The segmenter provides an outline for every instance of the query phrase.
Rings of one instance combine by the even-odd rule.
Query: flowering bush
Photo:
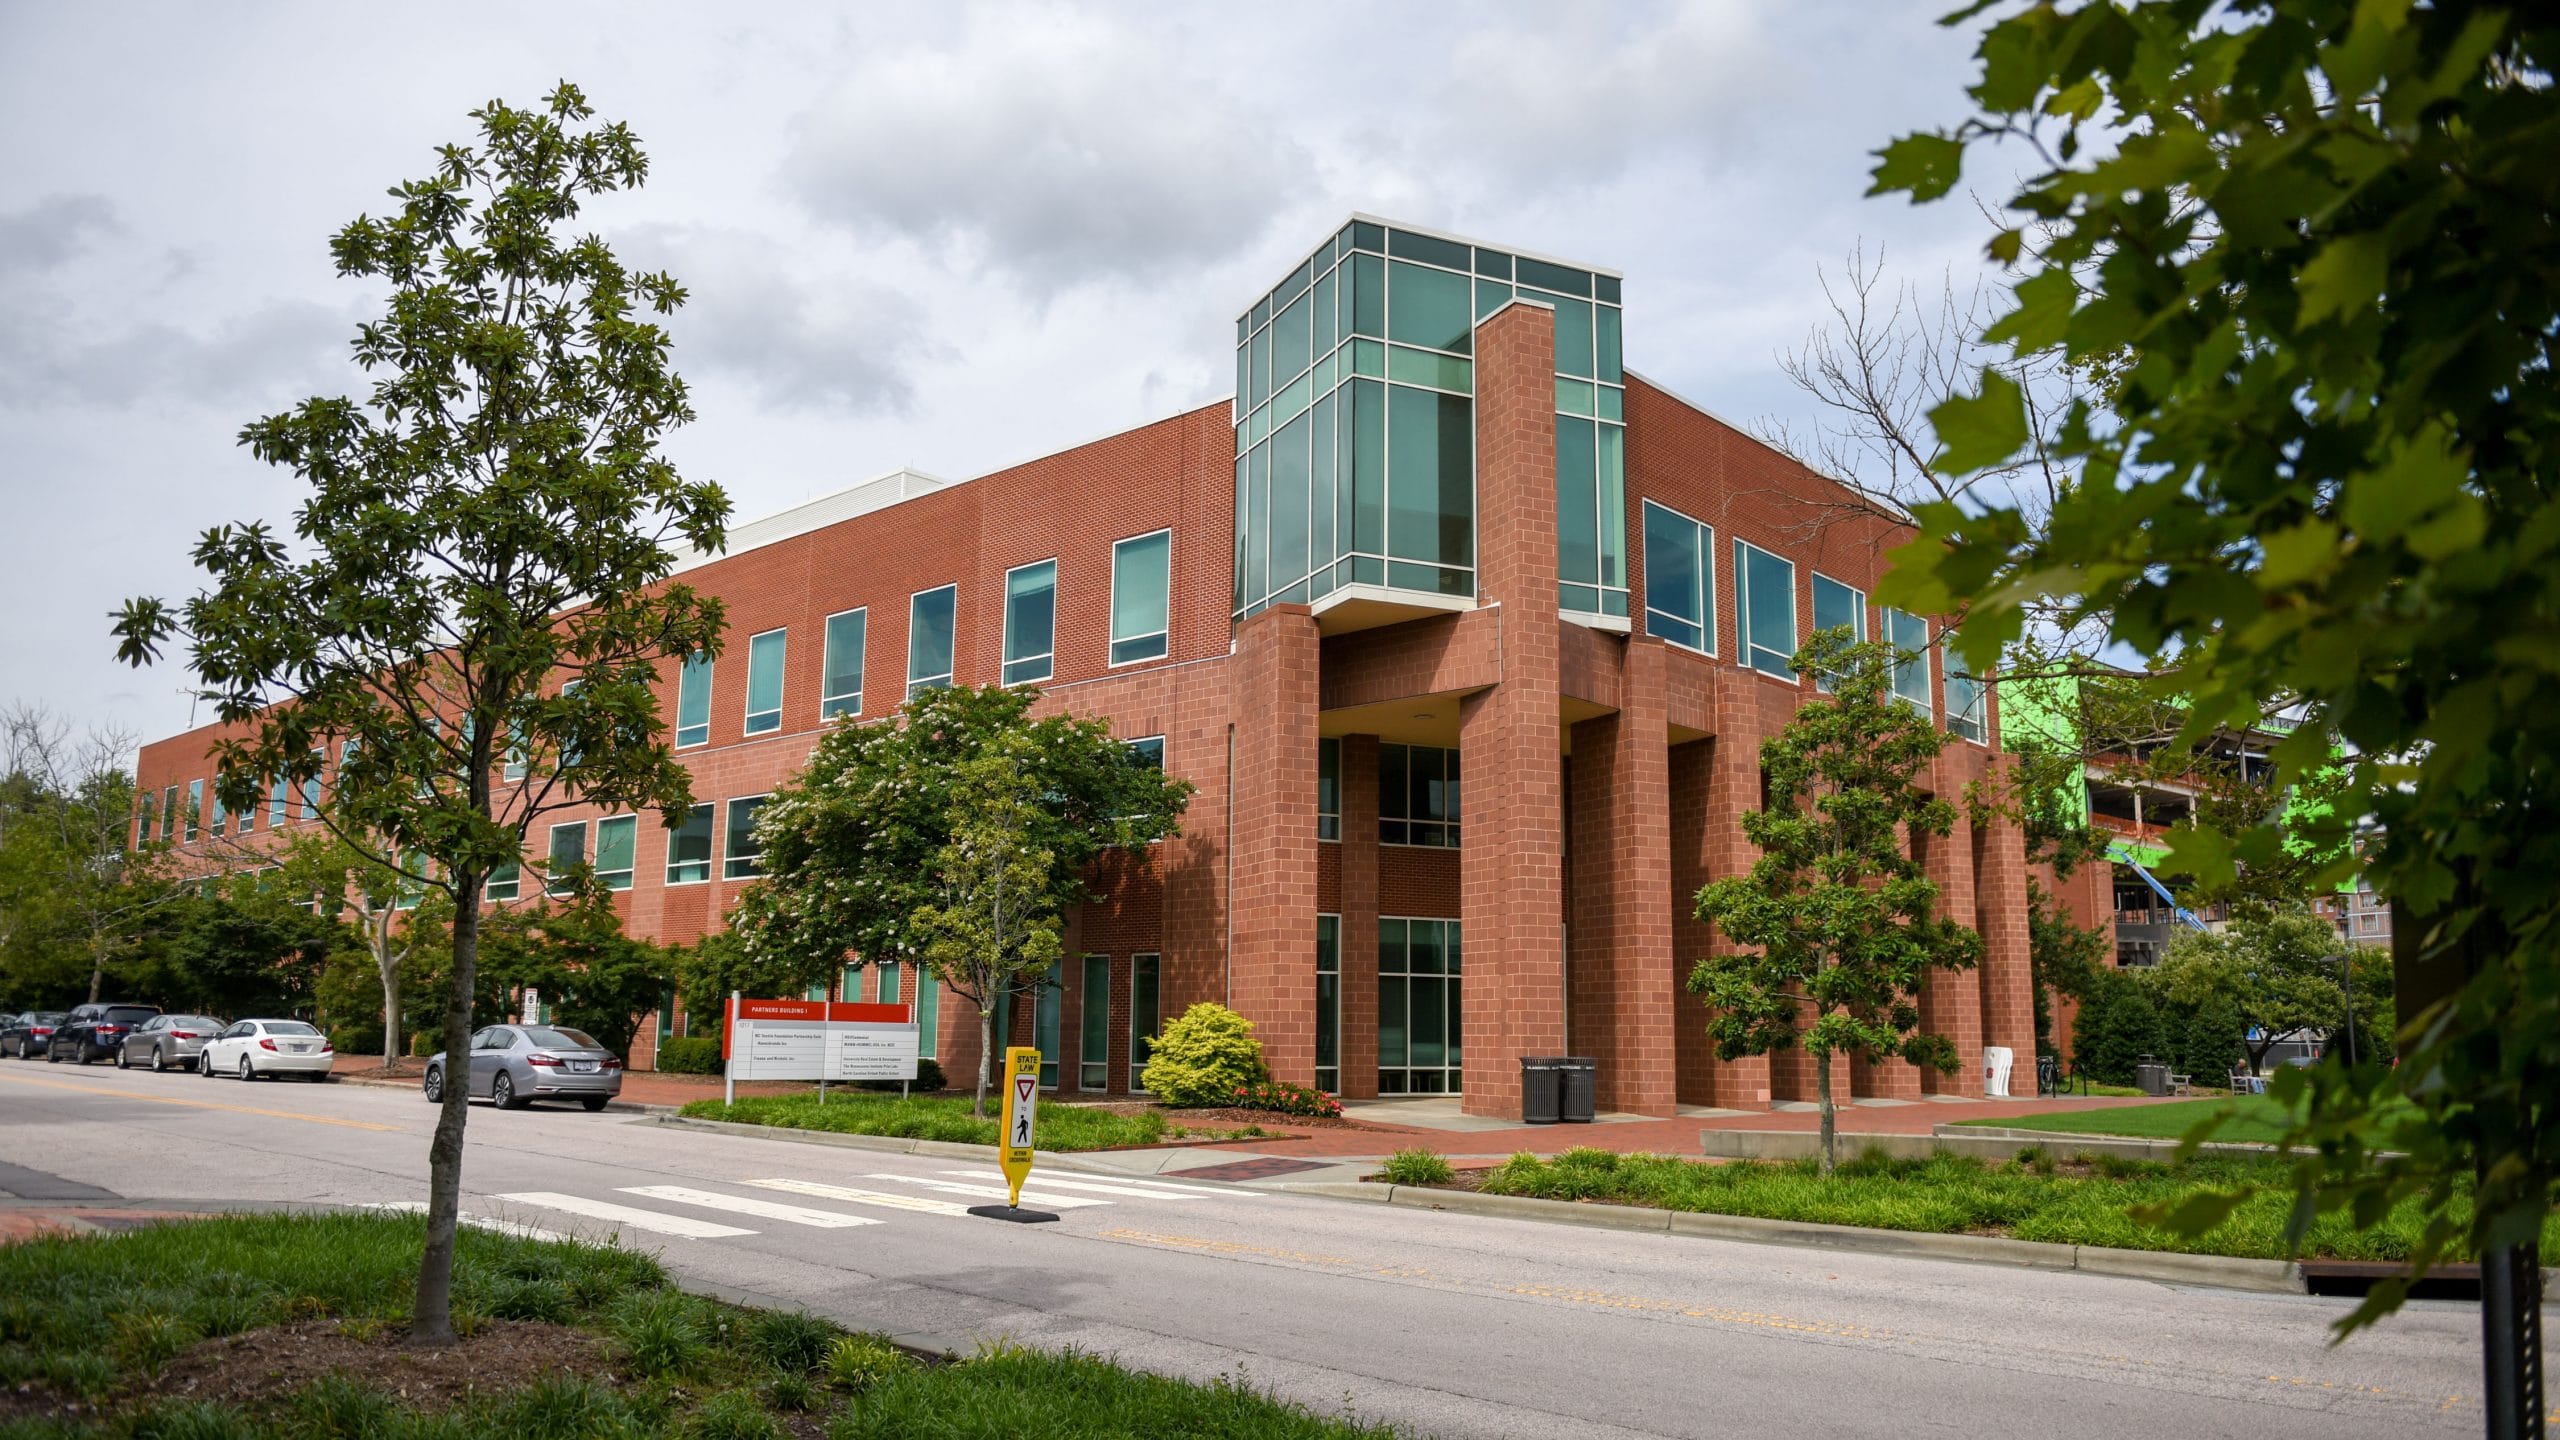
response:
[[[1316,1089],[1281,1081],[1263,1081],[1255,1084],[1235,1086],[1231,1103],[1233,1108],[1267,1111],[1286,1115],[1337,1118],[1343,1113],[1339,1101]]]
[[[1151,1041],[1151,1059],[1140,1077],[1143,1088],[1171,1107],[1203,1107],[1229,1103],[1228,1096],[1269,1079],[1260,1041],[1253,1036],[1254,1022],[1220,1005],[1202,1001],[1168,1023]]]

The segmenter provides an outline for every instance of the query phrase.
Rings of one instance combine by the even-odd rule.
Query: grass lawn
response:
[[[1956,1123],[1970,1126],[2177,1140],[2208,1117],[2227,1117],[2208,1138],[2216,1142],[2274,1143],[2287,1126],[2288,1111],[2271,1097],[2254,1095],[2172,1101],[2151,1105],[2074,1110],[1999,1119],[1971,1120]]]
[[[2260,1258],[2284,1258],[2280,1235],[2290,1207],[2290,1191],[2254,1195],[2220,1226],[2199,1237],[2181,1236],[2138,1222],[2127,1213],[2132,1207],[2173,1201],[2202,1190],[2228,1191],[2253,1180],[2284,1184],[2280,1166],[2254,1158],[2204,1157],[2182,1166],[2094,1157],[2084,1165],[2059,1144],[2040,1164],[1993,1163],[1942,1154],[1927,1160],[1890,1160],[1878,1155],[1845,1162],[1831,1182],[1820,1179],[1815,1161],[1710,1163],[1578,1148],[1547,1162],[1525,1154],[1483,1173],[1476,1186],[1483,1192],[1922,1232],[1992,1234],[2024,1240]],[[2420,1229],[2419,1207],[2410,1201],[2372,1229],[2355,1232],[2341,1215],[2324,1215],[2307,1235],[2303,1255],[2377,1261],[2405,1258]],[[2546,1225],[2545,1245],[2560,1243],[2560,1222]]]
[[[611,1436],[629,1440],[842,1440],[915,1435],[981,1440],[1030,1435],[1079,1440],[1210,1434],[1252,1440],[1387,1440],[1394,1432],[1312,1412],[1234,1384],[1194,1385],[1136,1373],[1088,1356],[998,1349],[953,1364],[922,1364],[875,1336],[848,1333],[806,1314],[744,1309],[675,1292],[653,1258],[611,1247],[525,1240],[466,1229],[458,1239],[456,1300],[466,1339],[454,1350],[416,1351],[400,1345],[425,1222],[409,1215],[275,1215],[229,1217],[0,1247],[0,1438],[116,1437],[120,1440],[245,1440],[279,1434],[394,1440]]]
[[[685,1117],[790,1128],[992,1145],[998,1140],[999,1119],[972,1117],[970,1099],[950,1097],[900,1097],[872,1092],[833,1092],[822,1105],[814,1094],[739,1099],[734,1105],[715,1100],[692,1101],[679,1111]],[[1202,1128],[1170,1124],[1160,1111],[1134,1113],[1048,1101],[1039,1106],[1035,1119],[1037,1148],[1059,1152],[1151,1145],[1178,1138],[1251,1139],[1268,1134],[1257,1126]]]

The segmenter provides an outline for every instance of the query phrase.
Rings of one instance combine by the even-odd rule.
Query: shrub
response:
[[[749,1353],[778,1371],[803,1373],[823,1361],[838,1335],[835,1325],[805,1312],[762,1311],[749,1326],[745,1343]]]
[[[1230,1103],[1232,1107],[1294,1116],[1339,1117],[1342,1113],[1340,1102],[1318,1090],[1284,1081],[1265,1081],[1255,1085],[1238,1087]]]
[[[1200,1002],[1168,1024],[1152,1042],[1151,1058],[1141,1077],[1143,1087],[1168,1106],[1213,1106],[1231,1103],[1240,1089],[1257,1085],[1269,1077],[1252,1021],[1216,1003]]]
[[[1446,1185],[1454,1179],[1454,1169],[1446,1158],[1434,1152],[1421,1149],[1405,1149],[1392,1154],[1380,1172],[1380,1177],[1390,1183],[1427,1186]]]
[[[881,1382],[912,1367],[913,1362],[901,1351],[883,1339],[870,1335],[851,1335],[838,1340],[829,1352],[825,1366],[829,1380],[852,1394],[863,1394]]]
[[[655,1065],[657,1070],[665,1073],[722,1074],[722,1059],[717,1038],[670,1036],[659,1040]]]
[[[684,1440],[780,1440],[781,1430],[752,1393],[741,1391],[729,1391],[711,1398],[690,1418],[683,1430]]]
[[[616,1306],[609,1325],[626,1359],[643,1376],[670,1376],[687,1374],[704,1358],[708,1345],[698,1306],[689,1298],[673,1292],[659,1291],[630,1295]]]
[[[2131,1084],[2138,1059],[2145,1054],[2166,1057],[2169,1050],[2165,1028],[2146,986],[2136,976],[2120,970],[2103,972],[2084,1000],[2073,1040],[2075,1069],[2102,1083]]]
[[[434,1032],[421,1031],[412,1033],[409,1038],[408,1054],[412,1057],[424,1058],[433,1056],[441,1052],[441,1034]]]
[[[929,1058],[920,1058],[911,1088],[913,1093],[924,1094],[938,1093],[948,1088],[947,1076],[936,1060]],[[908,1083],[892,1079],[856,1082],[864,1089],[888,1093],[896,1093],[909,1088]]]

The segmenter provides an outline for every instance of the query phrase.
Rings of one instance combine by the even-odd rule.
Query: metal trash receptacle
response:
[[[1555,1124],[1560,1120],[1565,1062],[1564,1057],[1542,1056],[1522,1056],[1521,1063],[1522,1124]]]
[[[1567,1123],[1592,1123],[1596,1114],[1596,1061],[1595,1057],[1563,1057],[1560,1063],[1562,1084],[1561,1119]]]
[[[2135,1085],[2143,1094],[2153,1096],[2165,1096],[2169,1090],[2169,1067],[2146,1056],[2135,1066]]]

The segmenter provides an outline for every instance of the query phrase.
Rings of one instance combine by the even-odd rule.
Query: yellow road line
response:
[[[83,1085],[0,1073],[0,1081],[51,1088],[104,1098],[120,1099],[263,1116],[380,1132],[399,1132],[399,1126],[217,1102],[119,1092]]]

